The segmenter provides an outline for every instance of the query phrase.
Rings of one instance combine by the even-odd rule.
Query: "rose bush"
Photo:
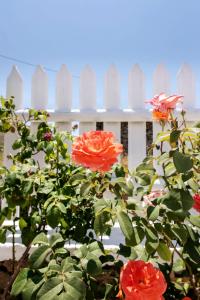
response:
[[[10,168],[0,167],[0,192],[5,204],[0,210],[0,242],[5,244],[8,231],[13,235],[13,273],[1,297],[6,300],[10,293],[17,299],[31,300],[36,299],[97,300],[130,299],[178,299],[199,299],[200,277],[199,269],[200,259],[200,217],[199,213],[200,151],[200,124],[188,127],[183,110],[178,116],[173,111],[177,103],[182,102],[182,96],[166,96],[162,94],[150,101],[154,111],[167,114],[167,118],[157,117],[162,126],[162,131],[157,136],[143,162],[135,169],[128,172],[119,164],[113,165],[122,151],[122,146],[114,141],[112,133],[93,131],[74,139],[70,133],[58,131],[48,123],[48,112],[31,110],[21,118],[16,113],[12,99],[3,99],[0,111],[0,132],[16,133],[17,138],[13,145],[14,153],[8,157],[12,163]],[[105,249],[102,241],[104,235],[109,236],[117,221],[125,238],[117,249]],[[20,225],[22,241],[26,248],[23,255],[15,268],[15,241],[14,236],[17,221]],[[80,243],[78,249],[70,249],[69,243]],[[47,232],[48,226],[56,230],[49,238]],[[36,132],[31,130],[31,122],[38,123]],[[68,151],[68,145],[72,141],[72,158]],[[9,227],[5,222],[8,218],[11,221]],[[37,247],[29,254],[32,245]],[[19,217],[16,217],[16,210],[19,210]],[[38,154],[42,154],[41,158],[38,162]],[[191,210],[196,208],[196,214]]]

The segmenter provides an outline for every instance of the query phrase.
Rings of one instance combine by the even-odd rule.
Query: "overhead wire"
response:
[[[33,67],[37,67],[37,64],[34,64],[20,59],[13,57],[5,55],[0,53],[0,57],[4,59],[20,63],[26,65]],[[45,66],[43,66],[44,69],[51,72],[57,73],[59,71]],[[76,75],[72,75],[72,77],[76,78],[80,78],[80,76]]]

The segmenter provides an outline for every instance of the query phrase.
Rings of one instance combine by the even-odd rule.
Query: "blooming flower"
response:
[[[152,105],[154,109],[156,109],[160,111],[167,111],[172,110],[176,108],[176,104],[182,102],[182,100],[183,96],[177,95],[167,96],[163,93],[160,94],[155,96],[151,99],[146,101],[148,103]]]
[[[52,139],[52,133],[50,132],[46,132],[44,135],[44,140],[49,141],[53,140]]]
[[[181,299],[183,300],[193,300],[189,297],[185,297],[183,298]]]
[[[163,93],[160,94],[155,96],[151,99],[146,101],[146,103],[148,103],[152,105],[153,106],[153,110],[152,115],[153,113],[153,119],[157,121],[168,121],[170,116],[170,111],[171,111],[176,108],[176,104],[182,102],[182,100],[183,96],[176,95],[168,96],[167,96]]]
[[[128,261],[128,263],[124,265],[121,271],[120,276],[120,288],[123,292],[125,296],[125,300],[160,300],[164,298],[162,296],[166,290],[167,286],[164,276],[161,271],[157,269],[150,263],[145,262],[141,260],[136,261]]]
[[[156,121],[161,121],[159,120],[165,121],[169,120],[169,112],[167,111],[159,111],[158,109],[154,109],[152,113],[153,119]]]
[[[194,203],[193,208],[199,212],[200,212],[200,194],[195,194],[193,197]]]
[[[122,153],[123,149],[122,145],[118,143],[114,143],[114,136],[112,132],[98,131],[92,131],[84,133],[82,136],[77,137],[75,141],[72,146],[72,160],[77,164],[83,165],[85,167],[89,168],[93,171],[105,172],[110,170],[111,167],[117,160],[118,155]]]

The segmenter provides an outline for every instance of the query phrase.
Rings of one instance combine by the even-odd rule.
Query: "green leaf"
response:
[[[200,216],[199,215],[197,216],[192,216],[192,214],[189,218],[189,222],[190,221],[192,225],[197,226],[199,229],[200,227]]]
[[[26,221],[21,217],[19,221],[19,224],[20,230],[24,230],[22,229],[28,226],[26,225],[28,225]]]
[[[39,291],[37,295],[37,299],[40,300],[49,300],[54,299],[54,297],[60,293],[62,291],[63,287],[63,283],[61,278],[49,278],[44,284]]]
[[[21,294],[22,294],[22,299],[25,300],[33,300],[35,296],[35,294],[44,282],[44,279],[40,278],[41,280],[38,282],[38,277],[37,280],[38,283],[35,283],[30,279],[32,278],[29,278],[24,289],[23,290]]]
[[[180,190],[181,201],[182,205],[184,211],[186,211],[190,210],[193,206],[194,202],[193,198],[189,192],[190,191]]]
[[[27,194],[31,192],[33,188],[33,182],[29,180],[30,181],[25,181],[24,183],[23,190],[24,194]]]
[[[192,240],[189,239],[187,243],[184,247],[184,252],[185,252],[189,255],[189,259],[193,262],[199,266],[200,264],[200,249],[199,245],[195,245],[192,241]]]
[[[123,256],[131,260],[135,260],[137,258],[137,254],[133,247],[127,246],[120,243],[119,247],[118,254]]]
[[[22,143],[21,139],[17,139],[17,141],[16,139],[12,146],[12,149],[15,150],[16,150],[22,147]]]
[[[29,270],[28,268],[23,268],[25,269],[22,269],[16,278],[12,286],[11,294],[12,296],[16,296],[20,294],[23,290],[25,287],[27,283]]]
[[[126,239],[126,244],[130,246],[135,246],[139,244],[143,241],[145,234],[143,230],[140,226],[140,225],[138,226],[134,226],[133,228],[133,232],[132,236],[130,240],[128,239]]]
[[[114,286],[108,283],[106,283],[106,287],[105,294],[103,300],[109,299],[107,298],[109,294],[113,287]]]
[[[89,253],[86,258],[88,260],[86,269],[88,273],[89,274],[93,276],[100,274],[102,271],[102,265],[98,257],[94,255]]]
[[[104,199],[99,199],[94,205],[95,210],[95,214],[101,213],[101,212],[109,206],[108,202]]]
[[[91,182],[86,182],[82,184],[80,188],[80,195],[83,196],[87,195],[89,193],[91,186]]]
[[[181,133],[181,131],[179,130],[173,130],[170,134],[170,143],[176,143],[178,140]]]
[[[29,261],[32,267],[37,269],[37,268],[41,267],[41,266],[46,258],[50,253],[52,251],[50,247],[47,245],[43,245],[41,246],[34,251],[31,255],[29,259]]]
[[[86,179],[86,176],[84,174],[78,173],[79,174],[72,175],[69,181],[70,184],[75,185],[76,185],[83,181],[83,179]]]
[[[39,190],[38,188],[38,193],[47,194],[49,194],[54,189],[54,185],[53,182],[45,182],[45,185],[44,186],[40,186]]]
[[[63,243],[64,242],[63,238],[60,233],[53,233],[51,236],[49,241],[50,245],[52,248],[59,243]]]
[[[6,234],[7,230],[3,228],[0,228],[0,243],[5,243],[6,241]]]
[[[133,228],[132,223],[128,215],[128,214],[123,211],[119,209],[117,212],[117,218],[119,222],[120,227],[123,233],[127,240],[131,241],[133,236]]]
[[[185,213],[192,208],[194,202],[192,197],[189,192],[184,190],[183,190],[176,189],[172,190],[168,193],[162,198],[163,203],[171,210],[174,212],[178,212],[180,213],[185,212]]]
[[[67,280],[64,283],[64,287],[66,291],[66,295],[64,299],[65,300],[85,300],[86,289],[84,284],[82,278],[77,277],[76,274],[78,272],[73,272],[67,276]]]
[[[177,171],[180,173],[185,173],[190,170],[193,166],[193,162],[190,157],[190,156],[184,154],[178,151],[174,151],[173,156],[173,161]]]
[[[36,236],[32,242],[33,246],[35,244],[40,244],[49,245],[48,239],[45,233],[42,232]]]
[[[63,255],[67,254],[67,250],[64,248],[59,248],[55,250],[55,255]]]
[[[56,203],[56,205],[60,211],[64,214],[66,214],[66,209],[65,205],[61,202],[57,202],[59,203]]]
[[[160,210],[160,206],[158,205],[154,206],[156,207],[152,206],[149,206],[147,209],[147,215],[149,219],[150,220],[154,221],[157,220],[157,219],[159,215]]]
[[[54,228],[59,224],[60,220],[60,218],[61,214],[59,209],[57,209],[59,208],[55,206],[53,207],[51,208],[53,209],[47,210],[47,221],[49,225],[53,228]]]
[[[146,251],[150,254],[156,250],[159,244],[159,242],[157,232],[153,227],[146,227],[145,230],[146,236],[146,240],[145,247]]]
[[[188,232],[187,228],[186,228],[181,224],[174,224],[171,228],[171,230],[174,234],[176,238],[180,241],[181,241],[182,244],[185,244],[187,240],[188,236]]]
[[[171,261],[171,258],[172,254],[169,248],[164,242],[160,241],[159,244],[159,245],[157,249],[158,254],[161,258],[162,259],[165,261]]]
[[[110,214],[108,212],[104,211],[103,212],[95,217],[94,224],[94,229],[95,233],[97,236],[105,234],[108,234],[111,229],[111,225],[106,223],[110,220]]]

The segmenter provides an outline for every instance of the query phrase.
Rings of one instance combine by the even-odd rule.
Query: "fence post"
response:
[[[47,109],[48,99],[48,77],[42,66],[37,66],[32,78],[31,98],[31,107],[39,110]]]
[[[32,108],[39,110],[43,110],[47,109],[48,99],[48,77],[42,66],[37,66],[32,78],[31,97],[31,102]],[[40,153],[35,156],[35,158],[38,162],[41,168],[45,165],[44,160],[44,154]],[[31,127],[32,134],[36,132],[39,124],[38,122],[37,122],[32,122]]]
[[[153,75],[153,96],[156,95],[161,94],[159,93],[164,93],[168,95],[170,94],[170,75],[168,71],[165,66],[166,65],[160,64],[156,67],[156,68]]]
[[[82,71],[80,75],[80,88],[79,92],[80,106],[80,111],[84,113],[85,114],[90,114],[94,111],[96,110],[96,75],[95,73],[89,65],[86,65]],[[91,130],[96,130],[96,122],[95,122],[89,121],[91,122],[80,122],[79,125],[79,133],[81,134],[84,132]]]
[[[59,111],[63,112],[64,111],[70,112],[72,107],[72,77],[66,66],[66,65],[63,64],[57,74],[56,79],[56,93],[55,114]],[[65,121],[67,122],[56,122],[56,127],[59,132],[64,131],[71,131],[72,127],[71,122]],[[72,143],[68,142],[68,151],[71,152],[71,144]]]
[[[14,101],[16,108],[16,110],[23,109],[23,81],[20,72],[19,72],[17,67],[14,65],[7,79],[6,92],[6,97],[8,98],[12,96],[16,97],[15,98]]]
[[[72,103],[72,77],[66,66],[66,65],[63,64],[57,74],[56,79],[56,98],[55,109],[58,111],[71,111]]]
[[[105,75],[105,80],[104,101],[104,105],[106,110],[114,113],[116,110],[120,111],[120,75],[115,65],[111,65]],[[121,138],[121,134],[120,122],[105,122],[104,125],[104,130],[106,131],[110,131],[114,133],[116,138],[119,143]]]
[[[23,107],[23,81],[21,76],[16,66],[13,66],[11,71],[7,79],[6,92],[6,96],[8,99],[11,95],[15,97],[14,101],[16,106],[16,110],[24,108]],[[3,162],[5,166],[10,167],[11,163],[11,162],[7,157],[9,154],[14,152],[12,148],[13,141],[14,142],[17,138],[17,134],[15,133],[6,133],[4,136],[4,145],[3,158]]]
[[[145,158],[146,154],[146,122],[140,121],[142,122],[129,122],[128,125],[128,164],[130,169],[135,167]],[[145,77],[143,72],[140,67],[136,63],[132,68],[129,73],[128,80],[128,104],[130,109],[135,110],[138,114],[144,110],[145,104],[144,106],[145,96]]]
[[[183,64],[178,72],[177,77],[177,93],[184,96],[183,101],[183,107],[186,108],[195,109],[196,95],[196,81],[195,76],[190,65],[186,64]]]

